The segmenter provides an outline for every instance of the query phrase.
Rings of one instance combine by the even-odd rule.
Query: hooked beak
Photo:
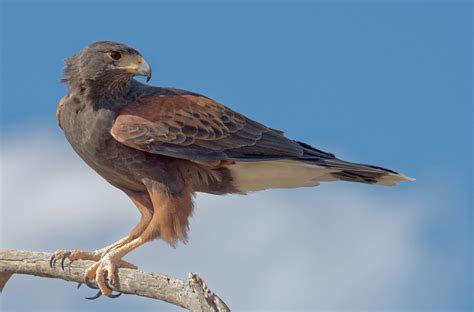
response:
[[[118,66],[114,68],[124,70],[126,71],[133,74],[141,76],[145,76],[147,82],[151,79],[152,73],[151,67],[149,65],[143,58],[142,56],[138,55],[134,58],[134,59],[129,65],[123,66]]]
[[[146,78],[146,82],[149,82],[150,78],[151,80],[152,72],[151,68],[149,65],[144,59],[143,62],[144,63],[139,64],[137,68],[137,74],[140,75],[145,76]]]

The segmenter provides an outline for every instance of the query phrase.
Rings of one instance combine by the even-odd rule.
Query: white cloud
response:
[[[428,287],[427,277],[437,274],[438,265],[428,266],[438,255],[428,248],[420,237],[420,230],[427,226],[427,215],[436,211],[428,198],[403,194],[403,188],[387,190],[376,186],[359,187],[341,183],[330,183],[314,189],[268,191],[244,196],[223,196],[201,195],[197,198],[195,214],[191,222],[190,242],[173,249],[160,242],[152,242],[126,257],[144,270],[170,274],[184,278],[188,271],[198,271],[213,289],[235,310],[273,311],[278,310],[355,310],[397,310],[444,305],[441,294],[452,284],[447,275],[440,275],[445,286],[436,288],[427,298],[413,298],[420,285]],[[138,219],[138,212],[127,198],[84,165],[63,140],[54,139],[47,133],[26,140],[10,139],[2,145],[2,220],[1,224],[2,248],[8,248],[52,251],[58,248],[97,249],[125,235]],[[89,290],[75,291],[73,286],[64,282],[15,276],[0,297],[3,310],[30,309],[41,310],[128,309],[139,310],[174,309],[168,305],[131,296],[123,296],[118,300],[102,299],[93,303],[81,299]]]

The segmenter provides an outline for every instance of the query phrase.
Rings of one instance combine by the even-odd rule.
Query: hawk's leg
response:
[[[141,235],[130,241],[108,252],[96,263],[86,270],[86,280],[95,280],[102,294],[113,298],[112,291],[106,283],[107,279],[110,285],[118,286],[116,272],[118,268],[124,267],[122,258],[127,254],[147,242],[159,237],[173,245],[177,239],[185,239],[188,222],[188,217],[191,213],[192,209],[192,193],[186,189],[181,194],[174,196],[164,193],[158,192],[153,189],[149,189],[151,199],[153,204],[154,210],[152,217],[148,225]]]
[[[152,203],[147,193],[127,193],[139,210],[141,215],[140,221],[130,232],[127,236],[112,244],[101,249],[93,251],[67,250],[57,250],[50,259],[50,266],[53,267],[57,261],[61,261],[61,266],[64,271],[64,264],[65,260],[69,260],[69,266],[73,261],[80,260],[87,260],[98,261],[107,253],[131,241],[142,234],[142,233],[150,222],[152,215]],[[120,267],[137,268],[134,265],[122,260],[120,263]]]

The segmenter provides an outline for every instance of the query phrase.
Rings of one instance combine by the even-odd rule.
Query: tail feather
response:
[[[302,148],[301,154],[298,158],[277,157],[271,158],[265,157],[253,158],[247,157],[234,159],[225,166],[229,169],[233,181],[233,185],[238,192],[243,193],[250,191],[255,191],[273,188],[291,188],[315,186],[319,185],[319,182],[336,181],[340,180],[353,182],[386,185],[391,186],[403,181],[413,181],[413,179],[389,169],[371,165],[353,163],[337,159],[334,154],[328,153],[301,142],[294,141]]]
[[[408,181],[414,181],[415,179],[406,176],[402,174],[389,169],[371,165],[352,163],[337,159],[324,160],[324,164],[328,168],[340,170],[331,174],[335,177],[340,180],[354,182],[393,186],[399,182]]]
[[[233,181],[234,186],[238,192],[244,193],[250,191],[255,191],[273,188],[291,188],[315,186],[319,185],[319,182],[327,182],[340,180],[354,182],[385,185],[390,186],[402,181],[411,181],[415,180],[391,170],[375,166],[352,163],[336,159],[319,159],[312,161],[306,158],[302,160],[295,159],[291,160],[257,161],[237,162],[230,163],[226,166],[230,171]]]
[[[336,158],[334,154],[328,153],[320,150],[302,142],[297,142],[304,150],[303,156],[300,160],[319,166],[337,170],[337,172],[332,173],[332,176],[339,180],[354,182],[385,185],[392,186],[399,182],[408,181],[414,181],[415,179],[406,176],[402,174],[389,169],[372,165],[354,163],[341,160]]]

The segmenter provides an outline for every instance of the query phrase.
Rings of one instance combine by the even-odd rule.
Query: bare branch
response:
[[[122,293],[136,295],[161,300],[182,307],[191,311],[231,311],[218,296],[212,293],[200,277],[196,274],[189,273],[189,280],[185,281],[175,278],[156,273],[143,272],[138,270],[119,268],[117,274],[118,280],[117,287],[111,285],[111,288]],[[94,262],[88,261],[76,261],[72,263],[70,267],[66,267],[64,271],[58,265],[54,268],[50,268],[49,260],[52,255],[51,253],[0,249],[0,293],[12,274],[23,274],[41,277],[56,278],[79,283],[83,282],[84,271]]]

